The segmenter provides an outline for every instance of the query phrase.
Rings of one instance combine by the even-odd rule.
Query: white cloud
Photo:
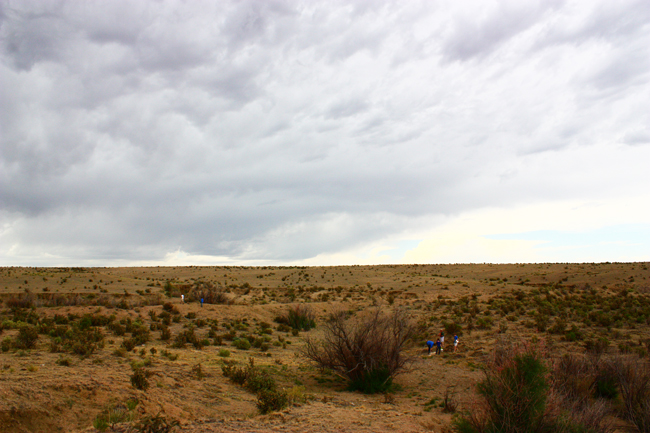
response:
[[[9,1],[0,3],[0,149],[1,261],[20,264],[114,260],[126,263],[197,260],[315,262],[395,260],[397,252],[385,253],[403,240],[422,239],[443,221],[491,207],[505,212],[530,205],[551,211],[558,201],[609,203],[613,198],[639,196],[648,185],[647,102],[650,97],[648,4],[644,0],[620,2],[478,2],[460,7],[426,2],[297,3],[288,1],[165,2],[95,4],[74,2]],[[474,257],[506,243],[467,240],[458,257]],[[507,251],[495,257],[504,257],[524,245],[510,242]],[[182,250],[187,256],[167,255]]]

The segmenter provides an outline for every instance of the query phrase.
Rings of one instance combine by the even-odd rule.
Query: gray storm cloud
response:
[[[44,264],[155,260],[174,250],[246,260],[297,260],[340,251],[430,224],[438,217],[476,208],[567,198],[616,195],[623,177],[628,192],[649,184],[647,171],[630,162],[649,156],[648,132],[650,5],[643,0],[623,2],[479,2],[458,6],[427,2],[303,2],[293,1],[147,2],[4,1],[0,7],[0,258],[11,264]],[[604,170],[588,165],[596,148],[617,155],[617,165]]]

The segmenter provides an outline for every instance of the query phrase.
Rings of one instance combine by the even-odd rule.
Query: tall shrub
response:
[[[352,390],[357,390],[368,393],[383,392],[391,386],[393,378],[405,368],[410,359],[404,356],[403,352],[407,343],[414,333],[414,327],[404,312],[399,310],[387,315],[377,309],[362,317],[350,318],[346,312],[335,313],[324,325],[325,336],[323,341],[307,340],[303,355],[322,368],[327,368],[348,379]]]

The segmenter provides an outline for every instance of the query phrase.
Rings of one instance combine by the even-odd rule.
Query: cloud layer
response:
[[[162,260],[175,251],[222,260],[293,262],[408,238],[433,230],[445,219],[487,207],[507,207],[567,200],[606,201],[618,196],[648,197],[650,151],[650,4],[640,0],[623,2],[507,1],[457,5],[434,2],[302,2],[295,1],[133,2],[8,1],[0,3],[0,258],[7,264],[118,263]]]

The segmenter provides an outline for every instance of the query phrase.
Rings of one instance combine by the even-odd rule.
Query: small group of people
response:
[[[444,348],[444,342],[445,338],[443,329],[441,330],[435,344],[432,340],[428,340],[426,343],[428,347],[428,355],[431,356],[431,350],[435,347],[435,355],[441,354]],[[453,341],[454,347],[453,352],[455,353],[457,351],[458,343],[458,335],[454,335],[454,343]]]

